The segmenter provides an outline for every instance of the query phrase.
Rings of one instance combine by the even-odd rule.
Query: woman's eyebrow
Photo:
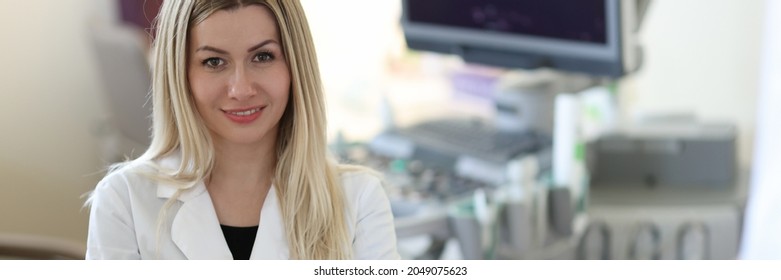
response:
[[[202,46],[196,49],[196,52],[201,51],[208,51],[215,52],[220,54],[227,55],[228,53],[228,52],[217,48],[206,45],[207,46]]]
[[[209,51],[225,55],[229,54],[228,53],[227,51],[217,48],[210,46],[206,45],[200,47],[196,49],[196,52],[201,51]],[[264,46],[273,43],[279,44],[275,41],[276,40],[270,39],[262,42],[251,47],[246,51],[248,52],[252,52]]]
[[[247,51],[248,52],[252,52],[266,45],[271,43],[275,43],[278,44],[275,40],[271,39],[268,39],[254,46],[250,47]]]

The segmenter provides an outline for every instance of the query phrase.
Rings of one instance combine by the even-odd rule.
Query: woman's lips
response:
[[[265,106],[258,106],[260,107],[255,107],[238,109],[222,110],[227,118],[236,123],[243,124],[251,123],[258,118],[261,114]]]

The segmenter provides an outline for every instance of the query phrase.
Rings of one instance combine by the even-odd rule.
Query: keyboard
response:
[[[398,133],[414,141],[418,146],[428,149],[455,156],[465,155],[498,163],[504,163],[523,153],[531,153],[549,145],[549,138],[533,131],[517,132],[507,132],[498,130],[491,125],[478,120],[462,119],[445,119],[425,122],[409,127],[401,129]]]

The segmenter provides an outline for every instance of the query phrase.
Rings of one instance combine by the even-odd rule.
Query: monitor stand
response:
[[[532,130],[551,135],[554,127],[554,106],[556,95],[564,93],[576,93],[598,84],[599,80],[590,76],[570,74],[548,70],[538,70],[534,71],[512,72],[501,79],[495,101],[496,111],[494,124],[498,130],[512,132]]]

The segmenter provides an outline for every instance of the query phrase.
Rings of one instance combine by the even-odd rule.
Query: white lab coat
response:
[[[92,199],[86,255],[87,259],[233,259],[221,229],[210,197],[203,182],[184,192],[168,210],[162,224],[158,227],[160,211],[168,199],[174,195],[176,188],[167,184],[154,182],[141,175],[123,169],[106,176],[96,187]],[[397,249],[393,217],[388,199],[378,178],[366,173],[352,172],[341,175],[347,203],[345,211],[355,259],[400,259]],[[258,231],[250,259],[289,259],[289,252],[275,188],[271,187],[261,212]],[[178,167],[179,157],[175,155],[159,162],[163,167],[172,168]]]

